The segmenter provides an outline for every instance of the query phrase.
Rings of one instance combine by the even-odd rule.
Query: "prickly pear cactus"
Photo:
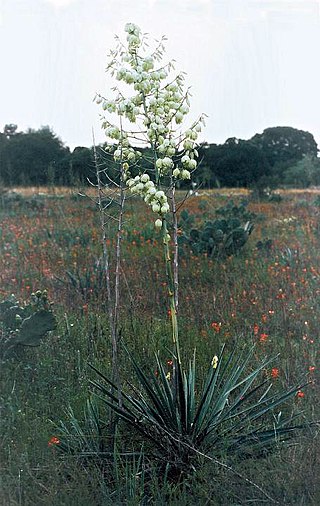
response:
[[[14,294],[0,303],[0,355],[3,357],[19,345],[28,346],[38,346],[47,333],[55,329],[57,324],[56,319],[51,309],[51,304],[48,299],[46,291],[42,291],[38,290],[36,293],[31,295],[31,302],[26,305],[20,305]]]
[[[27,318],[22,321],[20,329],[15,338],[15,343],[26,346],[36,346],[40,344],[41,339],[45,336],[47,332],[56,329],[56,319],[52,312],[45,309],[41,309],[36,312]]]
[[[180,247],[185,246],[190,247],[194,255],[205,254],[209,257],[221,258],[236,254],[246,243],[253,229],[253,223],[249,220],[243,223],[243,217],[248,215],[245,205],[239,208],[232,203],[232,205],[227,206],[217,213],[221,218],[206,222],[198,228],[191,228],[189,231],[185,229],[183,234],[179,238]],[[231,213],[236,210],[235,215]]]

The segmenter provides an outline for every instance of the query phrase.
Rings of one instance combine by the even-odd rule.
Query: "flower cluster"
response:
[[[141,45],[141,41],[140,36],[141,32],[140,28],[136,25],[132,23],[127,23],[125,26],[125,30],[128,34],[127,39],[129,50],[130,53],[135,54],[137,48]]]
[[[144,52],[143,36],[139,27],[131,22],[125,25],[127,45],[120,44],[117,50],[111,52],[111,60],[107,68],[117,80],[134,90],[133,96],[127,97],[117,87],[113,89],[117,94],[114,100],[106,99],[100,95],[96,95],[96,102],[102,105],[104,111],[117,114],[120,119],[120,128],[104,119],[102,125],[108,138],[112,140],[114,161],[119,162],[122,168],[122,177],[131,192],[141,196],[154,212],[160,215],[157,226],[162,223],[160,219],[170,210],[166,195],[162,189],[156,187],[147,174],[131,177],[130,167],[138,162],[141,154],[138,150],[131,146],[128,139],[132,138],[151,147],[154,154],[154,169],[157,181],[160,185],[162,176],[169,176],[173,185],[179,180],[191,180],[191,174],[197,167],[197,157],[196,142],[204,120],[203,116],[192,125],[184,134],[176,130],[189,112],[189,91],[184,91],[184,74],[179,74],[168,83],[169,74],[172,68],[172,63],[157,66],[157,62],[162,60],[163,46],[160,42],[157,49],[150,54]],[[123,128],[123,119],[138,125],[135,132],[126,132]]]
[[[163,191],[157,189],[154,183],[150,178],[148,174],[144,173],[145,174],[128,179],[126,183],[132,194],[137,194],[143,197],[145,202],[150,206],[153,212],[158,214],[162,217],[169,212],[170,208],[167,197]],[[155,223],[156,227],[161,228],[162,222],[159,218]]]

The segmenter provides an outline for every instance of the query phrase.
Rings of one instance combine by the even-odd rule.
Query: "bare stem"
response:
[[[112,336],[113,320],[114,322],[113,312],[111,290],[110,272],[109,261],[109,253],[107,245],[107,237],[106,224],[104,218],[104,206],[103,201],[104,195],[102,182],[100,176],[100,172],[98,166],[98,161],[95,143],[93,148],[94,156],[94,160],[96,171],[98,194],[98,207],[99,211],[100,223],[102,235],[101,235],[103,254],[104,276],[105,276],[107,296],[107,304],[108,314],[111,334]]]
[[[179,297],[179,276],[178,278],[179,270],[179,262],[178,239],[178,226],[177,213],[175,197],[175,188],[173,185],[171,194],[172,200],[172,205],[173,227],[173,242],[174,246],[173,263],[173,268],[174,288],[175,306],[176,312],[178,311]]]
[[[116,261],[115,272],[114,299],[113,297],[111,285],[109,253],[107,243],[107,223],[105,220],[104,187],[100,177],[101,172],[99,169],[96,148],[94,143],[94,159],[96,171],[98,194],[98,204],[101,230],[102,232],[101,238],[102,242],[104,271],[107,295],[107,307],[111,341],[112,345],[112,378],[117,387],[120,405],[121,403],[121,387],[119,371],[118,344],[119,336],[118,332],[119,312],[120,286],[120,270],[122,229],[125,194],[122,183],[120,187],[120,210],[118,218],[118,224],[116,246]]]
[[[170,313],[172,328],[172,337],[176,350],[178,363],[181,364],[180,348],[179,344],[178,325],[176,305],[175,298],[175,291],[174,278],[172,268],[172,260],[171,260],[169,243],[168,234],[167,223],[165,219],[163,219],[163,229],[162,227],[163,235],[164,253],[166,269],[166,273],[168,282],[168,295],[169,299]]]

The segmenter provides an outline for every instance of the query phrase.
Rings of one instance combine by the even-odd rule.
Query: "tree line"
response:
[[[312,185],[320,185],[320,162],[317,145],[311,133],[290,127],[274,127],[265,129],[261,134],[255,134],[249,141],[231,137],[224,144],[202,143],[199,147],[199,165],[193,179],[197,184],[207,188],[224,187],[254,187],[265,186],[276,187],[282,185],[305,187]],[[88,179],[94,181],[95,172],[93,147],[76,147],[72,152],[48,126],[36,130],[30,129],[24,132],[18,131],[17,125],[7,123],[0,135],[0,184],[5,186],[52,185],[74,186],[87,183]],[[117,168],[111,157],[106,151],[106,145],[102,144],[97,147],[99,163],[108,164],[112,178],[117,180]],[[151,168],[151,154],[144,148],[140,163],[146,169]],[[139,164],[135,170],[139,171]]]

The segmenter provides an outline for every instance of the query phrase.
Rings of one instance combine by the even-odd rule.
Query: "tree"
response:
[[[29,129],[26,133],[16,132],[17,128],[16,125],[6,125],[2,139],[3,148],[1,151],[1,173],[5,183],[10,185],[29,184],[46,184],[48,180],[48,174],[53,172],[55,174],[56,169],[69,152],[69,148],[65,148],[62,142],[50,128],[46,126],[42,127],[38,130]]]
[[[212,170],[222,186],[242,186],[246,187],[250,186],[262,177],[270,172],[270,167],[264,154],[259,148],[249,141],[232,138],[227,140],[224,144],[217,147],[214,153]]]
[[[316,186],[320,185],[320,159],[310,155],[306,155],[294,165],[290,167],[284,172],[283,176],[283,180],[284,184],[289,185],[294,187],[298,187],[303,188],[311,186]]]
[[[93,153],[92,149],[84,147],[78,146],[73,151],[69,158],[69,174],[70,172],[69,179],[70,179],[69,184],[71,184],[74,182],[79,182],[82,184],[86,182],[88,178],[90,179],[95,173],[94,165],[93,160]]]
[[[265,155],[269,164],[273,167],[277,164],[283,168],[293,165],[297,162],[302,159],[304,155],[310,155],[316,157],[318,152],[317,145],[312,134],[306,131],[300,130],[290,127],[274,127],[265,129],[262,134],[256,134],[251,140]]]
[[[17,132],[17,128],[18,128],[16,124],[6,124],[4,128],[4,134],[7,139],[10,139],[14,134],[15,136]]]

